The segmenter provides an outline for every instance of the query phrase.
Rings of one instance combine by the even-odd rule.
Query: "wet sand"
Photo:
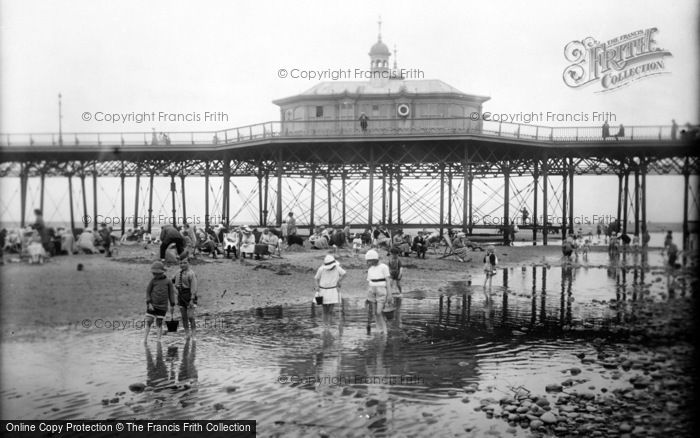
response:
[[[139,318],[145,311],[145,289],[151,277],[149,268],[159,249],[153,245],[146,249],[139,245],[121,245],[113,259],[99,255],[58,256],[43,265],[30,265],[25,262],[5,264],[0,271],[2,290],[0,313],[3,339],[34,332],[36,328],[65,327],[78,324],[85,319]],[[199,315],[271,306],[309,303],[313,296],[313,277],[328,251],[297,247],[283,253],[282,258],[273,257],[262,261],[218,258],[200,255],[191,264],[199,279]],[[465,264],[452,257],[442,259],[442,250],[428,252],[427,258],[401,257],[405,272],[402,284],[404,291],[435,288],[449,281],[465,281],[470,274],[474,285],[483,284],[483,251],[471,252]],[[559,245],[540,246],[496,247],[500,268],[540,265],[560,266],[563,262]],[[347,298],[362,297],[366,292],[366,265],[363,258],[364,250],[355,258],[349,250],[339,250],[335,256],[348,273],[343,283],[342,295]],[[167,275],[172,278],[178,271],[177,265],[168,265]],[[604,247],[592,247],[592,252],[605,252]],[[388,260],[386,253],[382,252],[383,262]],[[77,264],[83,264],[83,270],[78,271]],[[661,250],[653,247],[650,252]],[[581,257],[577,263],[584,263]]]
[[[540,324],[525,326],[531,320],[514,314],[541,299],[525,287],[537,266],[540,276],[551,268],[547,318],[559,317],[559,287],[564,304],[566,281],[560,246],[496,247],[500,267],[509,272],[512,292],[507,294],[515,326],[496,324],[502,319],[495,313],[496,332],[485,331],[477,314],[467,333],[482,339],[470,347],[450,340],[460,337],[461,288],[470,274],[477,293],[483,283],[482,252],[471,253],[471,262],[461,263],[430,252],[427,259],[401,258],[405,268],[403,291],[414,298],[406,311],[407,328],[389,334],[389,345],[375,346],[371,337],[364,341],[361,305],[365,292],[365,262],[361,255],[356,259],[346,250],[336,256],[348,272],[342,295],[353,303],[344,343],[364,345],[357,351],[341,344],[341,336],[316,346],[317,330],[300,307],[311,302],[314,273],[328,251],[297,249],[264,261],[201,258],[192,264],[201,282],[199,315],[231,317],[239,323],[211,333],[212,339],[199,339],[198,362],[182,360],[182,366],[199,367],[203,406],[197,415],[207,417],[242,411],[259,420],[265,435],[301,436],[328,431],[321,418],[302,427],[295,422],[312,414],[298,407],[298,417],[288,413],[300,396],[311,407],[320,402],[339,418],[347,418],[347,409],[357,410],[366,426],[338,436],[393,435],[411,431],[422,434],[438,426],[456,435],[579,436],[688,436],[692,427],[695,313],[693,295],[697,282],[681,298],[670,300],[664,293],[660,248],[651,248],[646,282],[631,282],[638,269],[629,270],[626,291],[643,295],[653,289],[663,300],[596,301],[581,303],[574,319],[585,320],[586,308],[622,314],[618,327],[577,325],[575,332],[565,328],[556,335],[548,334],[543,309],[532,315]],[[48,357],[61,357],[61,348],[92,352],[101,345],[113,345],[84,364],[79,357],[64,360],[88,371],[101,369],[106,361],[131,363],[143,352],[138,329],[119,332],[81,330],[82,320],[142,319],[146,285],[155,247],[120,246],[118,255],[110,259],[100,255],[56,257],[43,266],[9,263],[2,267],[2,338],[6,353],[37,355],[26,364],[31,372]],[[169,404],[169,397],[152,401],[126,389],[132,381],[87,377],[60,390],[47,380],[45,390],[64,394],[56,400],[69,400],[69,408],[36,401],[41,410],[21,409],[24,398],[17,398],[19,412],[36,413],[36,417],[103,417],[137,416],[144,405],[146,415],[183,415],[186,405]],[[388,401],[365,389],[350,386],[329,387],[319,394],[275,383],[281,362],[283,374],[305,375],[323,364],[335,373],[334,358],[342,353],[359,362],[349,369],[364,369],[366,363],[382,371],[389,363],[401,365],[431,380],[423,403],[414,392],[392,392]],[[603,276],[611,269],[604,247],[593,247],[589,263],[580,258],[573,265],[583,283],[587,269]],[[283,320],[257,318],[250,309],[273,306],[289,308]],[[290,400],[282,410],[266,404],[257,408],[244,400],[279,400],[282,394]],[[420,318],[438,318],[437,324],[409,318],[436,304],[438,294],[440,311]],[[522,357],[525,374],[519,375],[517,366],[504,375],[503,359]],[[627,254],[612,271],[624,266],[640,268],[641,254]],[[454,286],[452,323],[443,319],[443,296],[449,297]],[[279,350],[290,357],[267,364],[257,355]],[[137,383],[143,370],[115,364]],[[387,421],[386,405],[396,403],[398,420]],[[33,386],[28,382],[1,396],[6,399],[20,396],[19,388]],[[178,345],[185,352],[180,338],[166,340],[168,351]],[[241,365],[232,365],[232,351],[249,374],[236,374]],[[473,294],[473,308],[482,306],[482,293]],[[496,295],[496,307],[505,306],[505,295]],[[176,386],[174,394],[187,393],[187,386]],[[306,363],[308,356],[298,351],[311,351],[314,363]],[[173,276],[179,268],[170,264],[167,275]],[[428,303],[414,299],[427,291]],[[477,361],[480,374],[470,375]],[[220,387],[229,380],[235,389]],[[97,388],[76,391],[87,384]],[[114,356],[117,350],[124,351],[124,357]],[[446,299],[447,319],[451,300]],[[451,378],[467,372],[467,378]],[[577,304],[582,290],[576,288]]]

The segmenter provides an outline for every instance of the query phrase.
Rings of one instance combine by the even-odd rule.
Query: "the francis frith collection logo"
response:
[[[628,33],[601,43],[590,36],[580,41],[572,41],[565,46],[565,54],[566,60],[572,63],[563,71],[563,79],[566,85],[572,88],[579,88],[594,84],[600,84],[600,89],[595,92],[608,92],[627,85],[634,81],[656,75],[667,73],[664,57],[673,55],[668,51],[659,47],[655,39],[658,28],[651,28]]]

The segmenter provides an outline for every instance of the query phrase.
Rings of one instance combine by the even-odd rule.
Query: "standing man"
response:
[[[160,249],[160,259],[165,262],[165,253],[169,245],[175,243],[178,256],[181,256],[184,250],[184,240],[182,234],[174,226],[170,224],[163,225],[160,235],[161,244]]]
[[[368,124],[368,116],[363,112],[362,112],[359,118],[361,130],[364,132],[368,131],[367,130]]]
[[[523,207],[522,211],[521,209],[522,219],[522,225],[526,225],[528,224],[529,216],[529,212],[526,207]]]

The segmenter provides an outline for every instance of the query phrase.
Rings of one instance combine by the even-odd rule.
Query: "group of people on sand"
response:
[[[5,252],[19,254],[20,259],[26,257],[30,264],[42,264],[49,259],[59,255],[92,254],[104,253],[109,258],[112,254],[112,246],[116,240],[112,233],[112,228],[105,223],[101,223],[96,231],[88,228],[70,231],[63,227],[54,228],[46,226],[41,209],[35,209],[34,213],[36,217],[34,223],[24,228],[13,229],[9,230],[3,228],[0,232],[0,263],[4,263],[4,256]]]

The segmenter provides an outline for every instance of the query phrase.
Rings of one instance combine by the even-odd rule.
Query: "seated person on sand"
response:
[[[427,243],[424,237],[424,233],[422,230],[418,231],[417,235],[413,240],[412,247],[411,249],[417,253],[417,258],[424,258],[427,251]]]
[[[79,252],[90,254],[94,254],[98,252],[97,248],[95,246],[95,237],[90,229],[85,229],[80,235],[78,239],[77,245]]]
[[[309,237],[309,241],[312,249],[328,249],[329,245],[328,241],[325,236],[323,236],[321,228],[316,228],[315,232]]]
[[[3,250],[7,252],[17,253],[21,253],[22,246],[22,241],[18,230],[10,230],[6,236],[5,246],[4,244]]]
[[[222,246],[226,257],[228,259],[233,252],[234,258],[238,258],[238,248],[240,241],[240,229],[236,229],[228,233],[224,234]]]
[[[463,231],[456,234],[456,235],[452,243],[453,249],[453,253],[459,258],[460,262],[464,262],[467,258],[469,250],[466,245],[467,240],[466,239],[466,235]]]
[[[195,246],[197,245],[197,241],[196,228],[194,225],[184,224],[182,228],[181,233],[183,235],[185,246],[189,251],[190,253],[194,253]]]
[[[393,242],[393,247],[397,249],[399,254],[404,256],[408,256],[411,250],[410,245],[405,241],[403,231],[398,229],[395,235],[394,235],[392,240]]]
[[[41,238],[37,232],[32,237],[30,242],[27,247],[27,249],[29,256],[29,260],[30,264],[38,263],[39,264],[43,264],[46,254],[43,246],[41,242]]]
[[[261,236],[260,243],[268,245],[268,254],[280,254],[280,240],[278,236],[269,230],[270,229],[265,228]]]
[[[256,260],[259,260],[262,256],[269,255],[275,252],[276,250],[275,246],[270,245],[271,240],[271,236],[277,237],[270,233],[269,228],[264,228],[261,233],[259,239],[258,244],[256,244],[254,255]]]
[[[76,253],[76,246],[75,239],[72,233],[62,227],[57,230],[57,236],[61,239],[60,248],[58,254],[64,254],[72,255]]]
[[[202,236],[204,240],[199,242],[198,249],[203,253],[207,253],[211,255],[216,260],[218,249],[218,245],[213,239],[211,235],[203,232]]]
[[[247,254],[252,259],[254,254],[256,241],[251,229],[247,226],[243,226],[241,230],[242,235],[241,246],[240,250],[242,258],[245,259]]]
[[[129,228],[128,228],[126,232],[121,237],[118,241],[122,244],[128,241],[134,240],[134,234],[133,229]]]
[[[376,228],[373,232],[373,238],[372,245],[377,248],[384,246],[389,247],[391,240],[389,234],[386,229],[382,226]]]

